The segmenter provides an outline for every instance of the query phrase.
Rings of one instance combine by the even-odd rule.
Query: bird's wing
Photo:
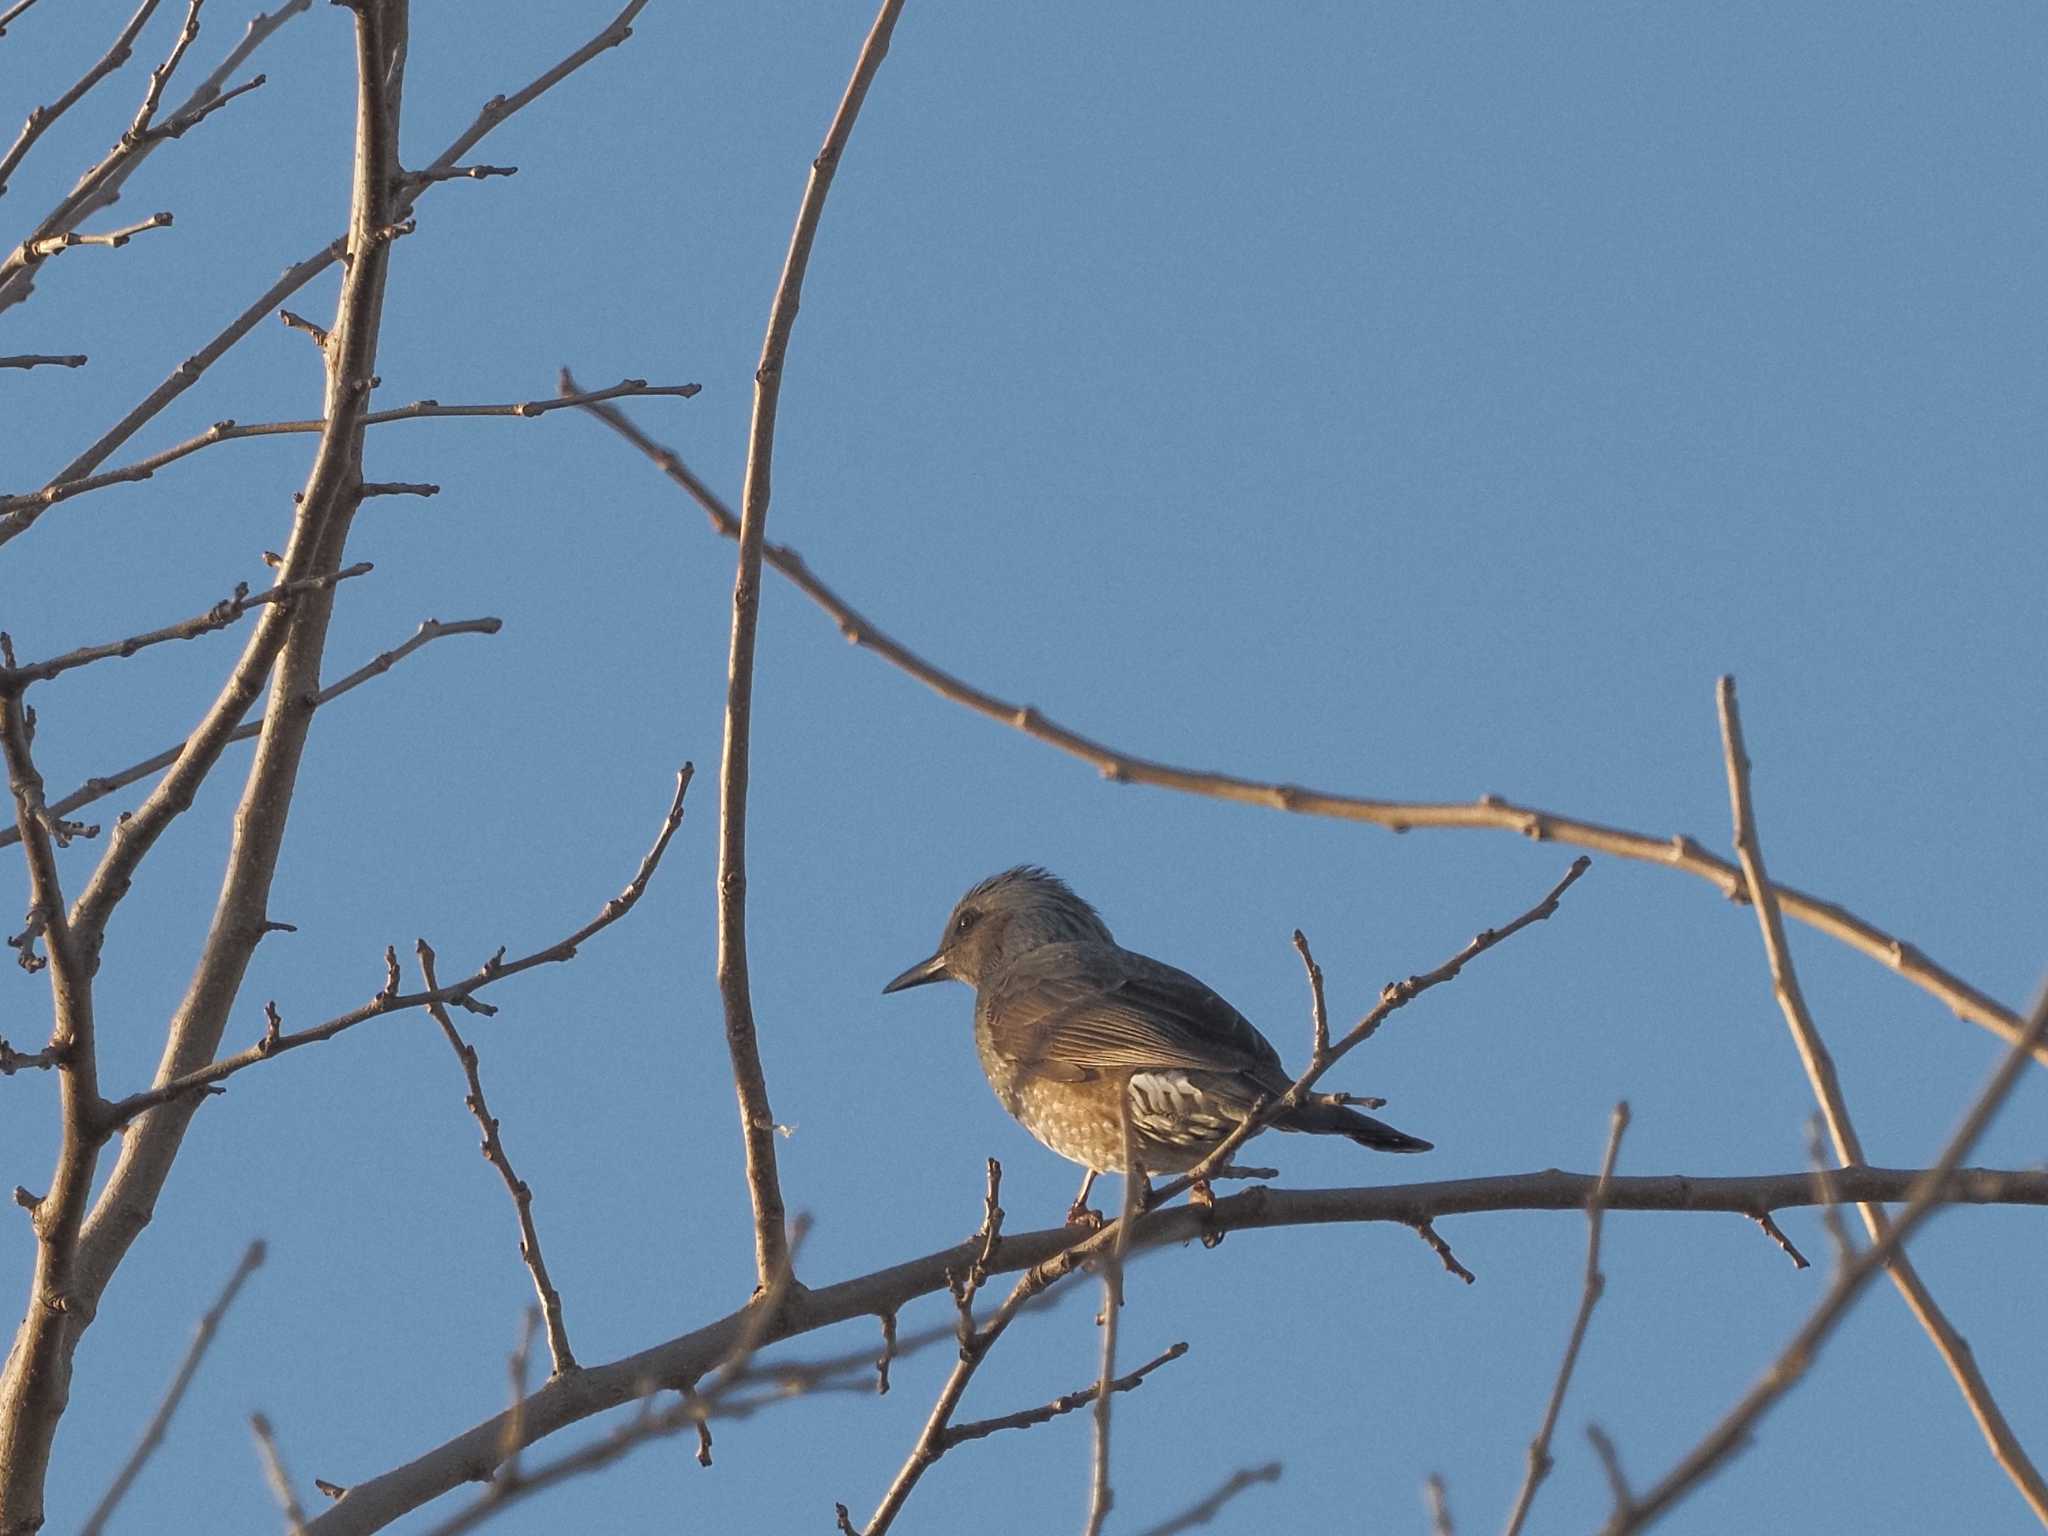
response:
[[[985,1004],[988,1028],[999,1051],[1045,1074],[1075,1080],[1107,1072],[1179,1069],[1239,1075],[1260,1091],[1282,1092],[1290,1082],[1276,1050],[1247,1019],[1199,979],[1175,968],[1106,944],[1047,945],[1026,955],[998,980]]]

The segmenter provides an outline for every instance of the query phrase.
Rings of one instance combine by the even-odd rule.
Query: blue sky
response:
[[[1136,754],[1369,795],[1517,801],[1727,848],[1713,678],[1738,675],[1771,870],[1847,904],[2015,1006],[2048,960],[2044,591],[2048,16],[2028,5],[934,7],[911,1],[833,193],[790,356],[770,528],[874,621],[939,664]],[[500,636],[445,640],[321,716],[272,908],[300,930],[263,946],[228,1040],[255,1039],[269,997],[296,1028],[359,1003],[423,933],[450,969],[567,934],[629,877],[686,758],[700,767],[686,822],[644,906],[569,966],[508,984],[471,1032],[584,1359],[613,1359],[725,1313],[751,1287],[750,1240],[712,962],[716,795],[732,551],[654,471],[584,419],[385,426],[370,472],[444,490],[364,510],[328,655],[337,675],[437,617],[502,616]],[[761,619],[751,873],[755,999],[790,1203],[814,1216],[804,1275],[837,1280],[958,1240],[978,1221],[983,1159],[1000,1157],[1014,1227],[1055,1221],[1074,1175],[1005,1118],[979,1078],[962,988],[879,997],[974,879],[1026,859],[1063,873],[1130,945],[1201,973],[1299,1061],[1309,1026],[1292,929],[1313,940],[1340,1018],[1538,898],[1571,855],[1494,832],[1388,833],[1107,784],[1082,765],[929,696],[771,578]],[[494,1412],[527,1284],[504,1191],[476,1154],[458,1068],[429,1019],[407,1015],[254,1070],[200,1114],[170,1188],[84,1345],[50,1490],[52,1530],[75,1525],[146,1418],[198,1315],[251,1236],[271,1247],[118,1529],[272,1527],[243,1417],[266,1410],[300,1480],[359,1481]],[[653,3],[630,41],[494,134],[477,156],[520,174],[436,189],[394,254],[378,402],[516,400],[634,375],[705,390],[634,414],[736,499],[759,335],[804,176],[871,14],[863,5]],[[1117,1407],[1115,1530],[1140,1531],[1244,1465],[1283,1461],[1217,1528],[1424,1531],[1421,1479],[1441,1472],[1462,1532],[1503,1519],[1577,1299],[1584,1222],[1533,1213],[1443,1223],[1479,1283],[1462,1287],[1398,1227],[1256,1233],[1138,1265],[1122,1331],[1133,1362],[1185,1338],[1192,1352]],[[1339,1074],[1439,1150],[1398,1164],[1302,1137],[1260,1146],[1298,1186],[1594,1167],[1615,1099],[1633,1104],[1624,1172],[1749,1173],[1801,1167],[1810,1104],[1748,913],[1674,872],[1600,858],[1560,913],[1400,1015]],[[342,221],[353,87],[347,14],[317,6],[263,49],[268,84],[152,158],[105,224],[171,208],[174,227],[49,263],[31,303],[0,316],[0,352],[88,352],[86,369],[0,372],[0,489],[35,486]],[[1737,1217],[1638,1214],[1608,1223],[1608,1278],[1532,1530],[1594,1529],[1607,1493],[1581,1429],[1598,1420],[1646,1484],[1708,1427],[1785,1340],[1822,1288]],[[1874,1292],[1751,1449],[1661,1529],[2028,1530],[1929,1346],[1889,1291]],[[197,612],[281,547],[309,439],[239,442],[59,508],[0,555],[0,622],[35,656]],[[899,1364],[889,1398],[823,1398],[721,1430],[713,1470],[666,1446],[511,1511],[495,1530],[829,1530],[835,1498],[865,1517],[911,1443],[948,1364],[943,1349]],[[1792,947],[1874,1161],[1929,1160],[1997,1058],[1997,1041],[1863,958],[1799,929]],[[146,1082],[210,910],[236,784],[225,768],[154,858],[108,948],[99,1008],[109,1089]],[[2048,1455],[2035,1211],[1970,1211],[1935,1221],[1916,1253],[2035,1455]],[[608,20],[608,7],[446,4],[415,19],[402,144],[414,164]],[[40,766],[58,790],[178,739],[216,688],[236,641],[217,636],[38,688]],[[1080,1417],[957,1450],[925,1480],[898,1530],[1080,1527],[1089,1433]],[[151,452],[212,423],[316,414],[320,373],[304,335],[263,327],[130,447]],[[52,130],[0,199],[13,240],[119,132],[175,25],[167,6],[127,69]],[[1094,1376],[1093,1292],[1023,1326],[975,1381],[970,1416],[1041,1402]],[[37,7],[0,38],[0,115],[46,100],[106,47],[122,7]],[[54,1141],[54,1083],[26,1075],[0,1084],[0,1174],[39,1188]],[[2048,1089],[2024,1083],[1977,1160],[2039,1164]],[[0,984],[0,1033],[22,1046],[47,1027],[40,980]],[[22,1296],[33,1249],[23,1221],[0,1238],[0,1295]],[[212,0],[191,77],[209,69],[246,17]],[[808,1340],[820,1353],[866,1345],[865,1324]],[[331,274],[291,307],[331,315]]]

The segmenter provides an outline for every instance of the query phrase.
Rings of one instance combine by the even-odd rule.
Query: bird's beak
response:
[[[937,954],[912,966],[890,981],[882,990],[885,995],[909,988],[950,979],[943,954]]]

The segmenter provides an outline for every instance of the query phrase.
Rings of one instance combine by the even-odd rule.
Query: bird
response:
[[[1094,908],[1047,870],[1026,864],[983,879],[953,906],[936,952],[900,973],[883,988],[884,995],[950,979],[975,987],[974,1032],[980,1063],[999,1101],[1039,1142],[1087,1170],[1068,1220],[1100,1220],[1085,1202],[1100,1172],[1127,1173],[1122,1105],[1127,1097],[1133,1148],[1142,1172],[1179,1173],[1193,1169],[1251,1114],[1256,1101],[1279,1099],[1293,1082],[1277,1050],[1254,1025],[1210,987],[1190,973],[1120,946]],[[1314,1096],[1271,1121],[1279,1130],[1341,1135],[1375,1150],[1417,1154],[1433,1145],[1354,1110],[1328,1094]]]

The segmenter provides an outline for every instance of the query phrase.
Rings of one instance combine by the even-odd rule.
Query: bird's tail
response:
[[[1343,1135],[1363,1146],[1381,1151],[1400,1153],[1417,1153],[1433,1150],[1432,1143],[1405,1133],[1383,1122],[1341,1105],[1312,1101],[1274,1123],[1282,1130]]]

